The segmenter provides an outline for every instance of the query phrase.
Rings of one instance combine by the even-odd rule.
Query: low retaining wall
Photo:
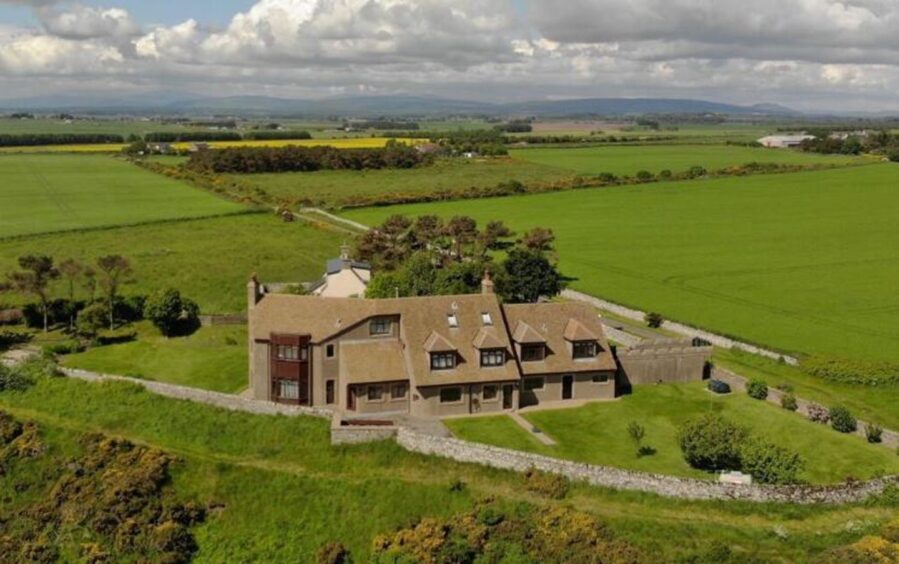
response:
[[[234,325],[247,325],[247,318],[246,314],[222,314],[220,315],[200,315],[199,318],[201,325],[206,327],[211,326]]]
[[[166,383],[123,376],[103,374],[77,369],[61,367],[58,369],[66,376],[92,382],[111,381],[121,381],[138,385],[156,394],[172,398],[193,401],[235,411],[242,411],[256,414],[273,415],[305,415],[330,419],[333,414],[332,409],[287,405],[241,397],[237,395],[211,391]]]
[[[440,456],[462,462],[479,464],[501,469],[523,472],[531,468],[564,476],[576,481],[583,481],[595,486],[646,492],[668,497],[696,500],[736,500],[804,504],[836,504],[860,502],[871,496],[882,493],[887,486],[899,483],[899,477],[894,476],[861,483],[850,483],[832,486],[789,486],[735,485],[630,471],[575,462],[450,438],[437,437],[417,432],[404,427],[398,430],[396,441],[406,449],[423,454]]]
[[[733,339],[680,323],[666,320],[662,323],[662,328],[679,334],[693,338],[697,337],[707,341],[713,345],[724,348],[734,348],[769,358],[777,360],[782,358],[787,364],[798,365],[798,360],[794,357],[790,356],[768,349]],[[607,301],[600,298],[572,290],[563,290],[561,296],[567,299],[588,303],[594,306],[614,313],[631,320],[643,322],[647,312],[634,309]]]
[[[378,425],[374,426],[356,425],[342,425],[343,419],[339,413],[335,413],[332,419],[330,434],[330,440],[332,445],[345,444],[357,444],[391,439],[396,437],[398,431],[398,427],[394,425]]]

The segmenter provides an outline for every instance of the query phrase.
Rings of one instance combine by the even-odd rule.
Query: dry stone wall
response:
[[[149,391],[167,397],[198,402],[234,411],[241,411],[258,414],[271,415],[305,415],[330,419],[333,414],[332,410],[324,408],[286,405],[246,398],[237,395],[211,391],[154,381],[115,375],[101,374],[78,369],[60,367],[60,371],[67,376],[91,382],[110,381],[118,381],[132,383],[143,387]]]
[[[794,486],[730,485],[721,483],[630,471],[564,460],[450,438],[438,437],[403,428],[398,429],[396,441],[409,451],[449,458],[461,462],[475,463],[496,468],[522,472],[532,468],[565,476],[576,481],[583,481],[595,486],[652,493],[668,497],[696,500],[731,500],[807,504],[829,504],[856,503],[883,492],[890,484],[899,484],[899,476],[888,477],[865,482],[850,483],[833,486]]]

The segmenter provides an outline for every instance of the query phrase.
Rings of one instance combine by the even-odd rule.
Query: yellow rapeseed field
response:
[[[212,148],[247,147],[281,147],[290,145],[299,146],[318,146],[325,145],[337,148],[377,148],[382,147],[391,139],[382,137],[369,137],[365,138],[306,139],[296,140],[250,140],[209,142],[208,145]],[[112,153],[119,152],[127,145],[121,144],[76,144],[74,145],[53,145],[39,146],[5,147],[0,148],[0,153],[53,153],[58,152],[83,153]],[[190,148],[194,142],[178,142],[171,145],[178,150],[185,150]],[[420,139],[412,139],[400,138],[395,141],[414,144],[424,141]]]

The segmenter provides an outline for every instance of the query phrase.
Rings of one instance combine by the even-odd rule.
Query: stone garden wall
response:
[[[861,502],[870,496],[882,493],[887,486],[899,483],[899,477],[894,476],[870,481],[829,486],[796,486],[730,485],[707,481],[630,471],[564,460],[450,438],[432,436],[402,427],[397,432],[396,441],[406,449],[414,452],[445,457],[461,462],[473,463],[520,472],[533,468],[546,472],[559,474],[576,481],[583,481],[592,485],[616,489],[647,492],[668,497],[697,500],[743,500],[747,501],[810,504],[836,504]]]

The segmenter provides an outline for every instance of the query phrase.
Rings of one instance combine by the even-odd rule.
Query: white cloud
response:
[[[865,107],[872,102],[899,110],[899,0],[564,0],[529,0],[527,14],[520,15],[508,0],[260,0],[219,29],[210,29],[202,19],[140,30],[141,26],[121,7],[96,7],[91,0],[83,4],[16,1],[34,7],[41,29],[0,28],[0,92],[52,87],[52,77],[65,77],[65,89],[77,83],[119,88],[183,89],[215,94],[260,94],[291,96],[409,93],[493,99],[589,96],[701,97],[741,103],[775,101],[803,106]]]
[[[126,37],[138,35],[141,30],[126,10],[119,8],[103,8],[88,6],[81,4],[77,4],[63,8],[56,6],[47,6],[39,7],[36,11],[42,25],[49,34],[70,39],[83,39],[107,37]]]

